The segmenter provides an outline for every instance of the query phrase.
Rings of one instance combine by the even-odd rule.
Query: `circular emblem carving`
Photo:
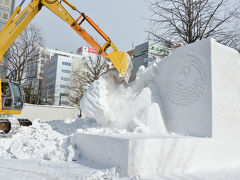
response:
[[[167,94],[167,96],[171,103],[175,104],[176,105],[189,105],[196,101],[198,98],[202,96],[206,87],[207,75],[203,61],[198,57],[194,55],[190,54],[186,54],[174,60],[167,73],[167,76],[165,80],[165,87]]]

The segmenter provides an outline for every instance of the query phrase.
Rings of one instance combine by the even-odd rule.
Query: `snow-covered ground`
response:
[[[98,170],[79,163],[65,162],[57,162],[42,160],[43,161],[37,160],[24,160],[4,158],[0,158],[0,180],[54,180],[96,180],[115,179],[117,178],[117,174],[114,169]]]
[[[12,137],[0,138],[0,180],[40,180],[45,179],[50,180],[54,179],[65,180],[113,180],[117,179],[126,180],[203,180],[240,180],[240,163],[236,164],[231,167],[227,167],[220,169],[209,169],[181,174],[173,174],[164,176],[160,175],[152,177],[131,177],[119,178],[118,173],[115,167],[108,169],[96,166],[95,164],[81,160],[81,152],[74,148],[74,144],[71,143],[71,138],[73,137],[73,133],[80,127],[86,126],[87,123],[82,120],[78,119],[72,122],[54,121],[48,124],[37,121],[33,121],[33,126],[29,127],[21,127],[17,133],[12,135]],[[120,133],[116,129],[114,133]]]
[[[83,163],[57,162],[48,161],[44,160],[43,161],[29,160],[23,160],[4,158],[0,158],[0,180],[54,180],[116,180],[177,180],[240,180],[240,164],[231,167],[227,167],[223,169],[210,169],[192,172],[187,174],[174,174],[166,176],[142,177],[131,177],[119,178],[116,172],[115,168],[102,170],[92,168],[87,165]]]
[[[146,180],[239,180],[240,178],[240,164],[229,167],[228,167],[220,169],[208,169],[191,172],[187,173],[179,174],[174,174],[166,176],[158,176],[146,178],[143,179]]]
[[[52,125],[57,131],[52,129],[51,125],[44,123],[42,123],[36,120],[31,127],[20,127],[17,132],[9,137],[0,137],[0,180],[6,180],[13,179],[11,180],[30,179],[62,179],[66,180],[75,179],[89,180],[94,179],[113,179],[118,177],[114,167],[111,169],[103,169],[88,162],[80,161],[80,153],[71,142],[73,128],[71,128],[72,132],[67,126],[69,124],[62,121],[55,121],[54,125]],[[72,125],[73,127],[74,122],[79,122],[79,118],[78,121],[73,121]],[[55,127],[58,123],[59,128]],[[62,133],[58,132],[62,130]]]

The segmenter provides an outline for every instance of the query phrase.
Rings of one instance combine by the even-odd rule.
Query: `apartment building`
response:
[[[26,76],[29,77],[31,77],[31,75],[33,72],[37,72],[36,77],[37,80],[42,80],[44,77],[44,73],[45,63],[50,61],[53,56],[57,55],[65,57],[77,58],[81,57],[79,55],[67,52],[60,51],[56,49],[52,49],[41,47],[39,49],[39,57],[36,61],[36,62],[31,63],[27,68]]]
[[[39,82],[40,83],[43,79],[43,78],[47,76],[44,73],[45,66],[50,66],[46,63],[50,61],[53,56],[58,55],[66,57],[70,57],[75,58],[73,57],[79,58],[79,56],[72,53],[65,52],[53,49],[46,48],[42,47],[39,47],[39,57],[33,62],[32,62],[27,66],[25,74],[25,78],[29,80],[28,81],[32,80],[34,85],[35,83],[35,88],[38,89]],[[33,76],[34,78],[34,79],[32,78]]]
[[[66,106],[70,105],[70,97],[72,93],[71,87],[73,82],[72,75],[75,70],[86,71],[86,63],[91,59],[97,58],[97,53],[94,49],[86,47],[82,47],[77,50],[77,54],[69,53],[61,51],[48,49],[42,49],[41,57],[38,62],[41,64],[38,68],[40,70],[39,79],[43,79],[43,83],[44,89],[43,98],[42,98],[44,102],[56,105]]]
[[[46,80],[46,87],[45,85],[46,91],[46,95],[47,95],[46,99],[47,101],[51,101],[55,105],[69,105],[69,97],[71,93],[71,83],[72,65],[73,61],[72,57],[61,54],[56,54],[51,58],[50,63],[47,63],[47,65],[45,73],[47,75],[44,79]]]

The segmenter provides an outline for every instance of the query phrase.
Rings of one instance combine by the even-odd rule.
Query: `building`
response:
[[[34,77],[33,82],[34,80],[33,84],[34,84],[36,89],[38,89],[38,86],[39,84],[43,79],[46,75],[44,75],[44,69],[47,64],[46,63],[50,61],[53,56],[58,55],[66,57],[72,57],[79,56],[72,53],[65,52],[53,49],[46,48],[42,47],[40,47],[39,50],[39,56],[35,61],[28,64],[26,69],[25,76],[25,77],[30,83],[31,77]]]
[[[14,10],[15,2],[15,0],[0,0],[0,29],[2,29],[2,28],[6,23],[10,17]]]
[[[51,97],[54,105],[69,105],[69,98],[71,91],[71,84],[72,64],[73,62],[71,57],[69,56],[64,56],[59,54],[55,54],[51,59],[51,62],[48,67],[46,72],[48,76],[47,77],[47,83],[45,87],[47,91],[46,94],[48,95],[47,99],[49,102],[49,97]]]
[[[42,52],[40,56],[38,68],[39,72],[38,78],[43,81],[42,82],[42,86],[44,87],[43,92],[43,97],[42,99],[44,103],[52,104],[57,105],[61,105],[65,106],[70,105],[69,98],[71,94],[72,75],[72,71],[75,63],[79,61],[82,61],[82,56],[76,54],[64,52],[62,51],[49,49],[45,49]]]
[[[77,50],[77,54],[81,56],[83,56],[81,57],[85,60],[91,60],[89,59],[95,60],[97,57],[99,53],[93,48],[87,47],[81,47]]]
[[[153,43],[150,41],[149,41],[135,47],[135,49],[128,52],[132,60],[133,65],[133,69],[131,75],[130,81],[134,80],[136,78],[136,74],[138,71],[139,67],[143,65],[146,67],[148,66],[149,62],[151,62],[155,59],[161,59],[166,56],[167,56],[171,53],[173,49],[169,48],[167,45],[163,44],[159,44]]]
[[[0,0],[0,31],[6,23],[10,17],[14,10],[15,2],[15,0]],[[0,77],[5,78],[3,77],[7,75],[7,61],[3,58],[0,64]]]
[[[26,77],[31,77],[31,74],[37,72],[36,77],[37,80],[42,80],[44,76],[44,71],[45,63],[51,60],[52,57],[56,55],[59,55],[67,57],[72,57],[76,56],[72,53],[65,52],[53,49],[46,48],[42,47],[40,47],[39,50],[39,58],[37,58],[36,62],[34,62],[28,65],[26,75]]]
[[[52,49],[41,47],[39,49],[39,57],[36,61],[35,63],[30,63],[32,64],[27,67],[26,77],[31,77],[31,74],[36,71],[37,71],[36,79],[43,79],[44,69],[45,63],[49,61],[50,61],[53,56],[58,55],[66,57],[70,57],[74,59],[79,59],[85,60],[96,59],[98,55],[98,53],[95,49],[87,47],[81,47],[77,50],[77,54],[73,54],[75,53],[71,52],[72,53],[60,51],[56,49]],[[72,65],[76,64],[77,68],[79,66],[78,61],[74,61],[76,62]]]
[[[77,50],[77,54],[69,53],[61,51],[43,48],[41,50],[40,56],[37,67],[40,73],[39,72],[38,78],[43,80],[43,84],[44,90],[42,99],[46,103],[57,105],[66,106],[71,105],[70,101],[70,97],[72,93],[71,87],[73,82],[72,76],[74,71],[78,70],[83,71],[87,71],[86,64],[90,59],[95,60],[99,54],[92,48],[82,47]]]

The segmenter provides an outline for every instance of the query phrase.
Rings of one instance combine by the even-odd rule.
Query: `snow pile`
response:
[[[62,134],[61,134],[56,131],[52,130],[51,126],[45,123],[41,123],[38,121],[34,121],[32,126],[28,127],[21,127],[17,133],[13,134],[11,138],[0,138],[0,156],[6,157],[10,157],[18,159],[40,159],[58,161],[68,161],[77,160],[79,156],[76,149],[75,149],[74,145],[71,145],[71,138]]]
[[[153,98],[155,92],[152,86],[157,82],[151,82],[152,76],[158,75],[151,72],[152,68],[156,66],[155,62],[149,69],[150,73],[145,73],[147,72],[143,66],[140,68],[139,75],[138,79],[127,87],[122,84],[115,81],[111,74],[107,74],[96,81],[92,84],[83,97],[81,101],[81,108],[83,112],[87,117],[96,119],[98,127],[105,128],[114,128],[125,129],[129,132],[140,133],[150,133],[167,134],[167,133],[158,103],[157,104]]]

